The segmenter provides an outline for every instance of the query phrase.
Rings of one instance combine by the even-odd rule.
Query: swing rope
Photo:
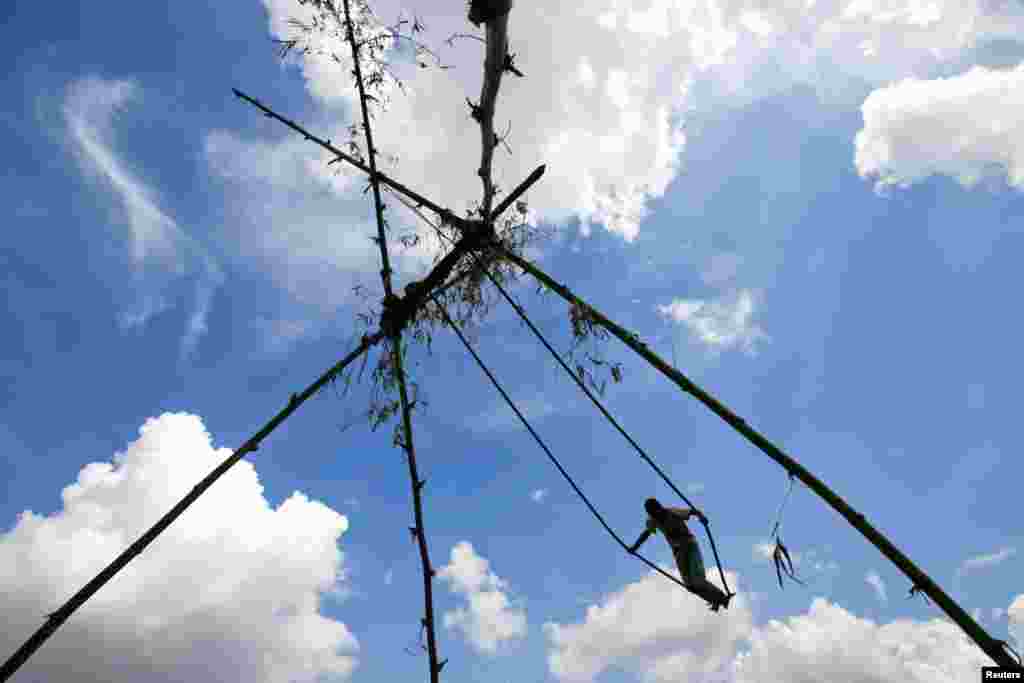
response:
[[[611,537],[625,550],[639,559],[649,567],[671,581],[685,589],[685,584],[637,552],[630,552],[629,546],[609,525],[568,473],[509,396],[463,335],[458,325],[452,320],[442,305],[431,294],[431,298],[437,306],[447,325],[453,330],[474,360],[535,440],[590,511]]]
[[[574,373],[527,316],[520,306],[515,302],[474,252],[470,250],[470,255],[488,278],[523,321],[577,385],[615,429],[625,438],[641,457],[680,498],[693,510],[698,508],[682,493],[655,462],[619,424],[616,420],[586,386],[580,377]],[[727,597],[731,599],[735,594],[729,589],[709,524],[706,517],[702,515],[700,519],[706,531]]]

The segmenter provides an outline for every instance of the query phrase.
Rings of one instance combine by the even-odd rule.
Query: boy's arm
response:
[[[637,540],[628,550],[631,553],[636,553],[639,548],[654,532],[650,529],[645,529],[645,531],[639,536]]]
[[[628,549],[630,553],[635,553],[640,546],[653,534],[657,532],[657,527],[654,521],[649,516],[646,521],[646,529],[638,538],[636,542]]]

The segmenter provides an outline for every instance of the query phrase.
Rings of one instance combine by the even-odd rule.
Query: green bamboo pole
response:
[[[399,392],[404,439],[401,445],[406,455],[412,493],[415,525],[410,529],[417,542],[421,560],[424,589],[424,615],[421,622],[427,634],[427,650],[431,683],[439,683],[441,671],[447,660],[439,661],[435,623],[432,584],[436,572],[431,563],[423,513],[422,490],[425,484],[418,471],[411,418],[412,405],[409,399],[402,355],[402,325],[383,325],[389,335],[392,371]],[[381,196],[381,177],[376,166],[376,155],[360,61],[360,51],[354,35],[349,0],[343,0],[347,41],[351,49],[354,75],[359,95],[363,127],[366,143],[370,181],[373,195],[378,233],[377,242],[381,254],[382,266],[380,273],[385,294],[385,308],[393,307],[392,274],[387,247],[383,204]],[[411,315],[416,310],[407,308],[400,314]],[[334,5],[330,6],[337,20],[341,20]]]
[[[1024,671],[1003,647],[1003,642],[993,638],[931,579],[869,522],[821,481],[717,400],[653,352],[637,337],[612,321],[525,259],[495,244],[496,248],[502,256],[528,273],[571,304],[579,306],[598,323],[644,359],[675,384],[702,403],[793,476],[797,477],[843,517],[912,581],[913,586],[927,595],[990,657],[1000,666]]]

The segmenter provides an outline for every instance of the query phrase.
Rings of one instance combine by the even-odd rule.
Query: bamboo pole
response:
[[[426,482],[419,477],[414,445],[410,405],[402,359],[402,326],[389,326],[391,366],[399,393],[402,415],[403,441],[401,445],[406,454],[413,500],[415,526],[411,530],[417,542],[421,560],[424,589],[424,616],[421,622],[427,633],[427,648],[431,683],[438,683],[445,661],[439,661],[433,605],[432,582],[435,572],[431,564],[424,520],[421,492]],[[380,273],[385,293],[385,309],[394,299],[385,229],[384,208],[381,196],[381,179],[376,167],[376,150],[374,145],[360,58],[360,51],[355,39],[351,15],[350,0],[343,0],[347,40],[350,46],[361,109],[362,121],[366,143],[371,187],[373,195],[378,233],[377,242],[381,253],[382,267]],[[330,7],[338,19],[336,7],[331,3]]]
[[[845,519],[910,579],[914,588],[923,592],[930,598],[990,657],[1000,666],[1024,671],[1003,647],[1004,643],[992,637],[927,575],[858,512],[815,476],[717,400],[653,352],[632,333],[619,326],[527,260],[496,244],[495,248],[503,257],[531,275],[569,303],[581,307],[587,314],[684,391],[698,400],[793,476],[797,477]]]

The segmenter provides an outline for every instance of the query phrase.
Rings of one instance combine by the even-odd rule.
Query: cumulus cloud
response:
[[[539,503],[543,501],[547,496],[549,492],[547,489],[538,489],[531,492],[530,497],[534,502]]]
[[[177,681],[290,681],[346,680],[356,664],[357,642],[344,623],[320,615],[320,597],[336,592],[344,580],[343,557],[337,543],[348,527],[347,518],[297,491],[274,509],[267,503],[254,466],[243,459],[228,472],[146,550],[105,586],[23,668],[44,680],[108,681],[115,680]],[[167,413],[144,422],[139,437],[109,462],[90,462],[62,492],[62,509],[48,516],[23,511],[12,529],[0,537],[0,605],[7,627],[0,632],[0,648],[10,653],[51,613],[153,524],[231,451],[214,447],[199,417],[185,413]]]
[[[507,583],[489,570],[489,562],[477,554],[469,542],[463,541],[453,547],[449,563],[438,571],[438,578],[449,582],[451,591],[464,597],[469,604],[444,613],[444,625],[450,629],[459,629],[478,653],[495,654],[502,643],[521,638],[525,635],[527,625],[525,611],[512,606],[506,593]]]
[[[133,81],[113,81],[90,77],[72,83],[67,89],[63,111],[72,151],[82,170],[90,177],[101,180],[119,209],[119,217],[127,223],[130,230],[131,255],[136,277],[131,286],[138,292],[134,309],[122,313],[119,320],[123,328],[139,327],[171,306],[166,294],[174,281],[184,277],[190,271],[197,273],[193,303],[181,344],[183,356],[191,353],[206,330],[213,295],[224,279],[219,266],[206,250],[187,234],[159,205],[155,191],[134,174],[113,143],[115,123],[118,116],[131,101],[141,99],[140,89]]]
[[[735,596],[726,612],[711,613],[704,602],[653,571],[641,579],[606,597],[599,604],[588,606],[583,622],[567,624],[546,623],[543,628],[549,642],[548,664],[550,672],[561,681],[574,682],[591,681],[612,667],[625,669],[644,676],[648,680],[702,680],[728,667],[738,642],[750,631],[752,625],[750,609],[745,594]],[[737,586],[737,576],[727,572],[730,587]]]
[[[874,591],[879,601],[883,603],[887,603],[887,598],[886,585],[878,573],[873,570],[866,573],[865,580],[868,583]]]
[[[765,681],[796,682],[810,679],[823,681],[854,680],[887,682],[912,681],[919,683],[942,681],[950,683],[975,678],[981,666],[990,664],[988,657],[953,624],[941,619],[926,621],[898,620],[882,625],[860,618],[822,598],[815,598],[806,613],[780,621],[774,620],[749,632],[749,648],[738,654],[733,664],[732,680],[738,683]]]
[[[529,1],[517,5],[510,18],[510,44],[525,78],[506,77],[499,97],[496,127],[503,132],[511,124],[510,153],[495,156],[495,179],[506,191],[544,162],[547,175],[528,192],[531,219],[558,225],[576,218],[584,235],[598,225],[628,241],[636,239],[653,200],[661,198],[681,172],[688,122],[722,110],[784,91],[796,84],[810,84],[824,94],[863,97],[864,83],[883,84],[906,76],[928,76],[936,65],[956,59],[985,40],[1024,33],[1024,19],[991,0],[821,0],[783,4],[773,0],[725,0],[713,3],[646,2],[586,3],[556,7]],[[369,238],[374,231],[359,172],[336,165],[327,170],[324,152],[270,121],[260,135],[244,137],[218,130],[206,138],[209,169],[229,185],[229,227],[226,241],[242,245],[244,259],[266,266],[275,280],[302,302],[316,304],[327,313],[350,302],[349,291],[357,284],[376,286],[377,253]],[[464,101],[478,99],[482,53],[480,44],[469,39],[443,47],[442,38],[467,29],[461,10],[423,16],[431,32],[420,36],[438,48],[449,70],[413,68],[396,57],[393,66],[404,80],[406,95],[387,85],[390,106],[374,118],[375,136],[383,155],[398,154],[399,163],[383,168],[409,186],[458,212],[479,196],[479,133]],[[335,143],[346,140],[354,109],[346,46],[329,36],[317,47],[340,56],[340,65],[324,54],[297,51],[288,68],[300,69],[313,103],[308,112],[284,111]],[[394,206],[391,220],[429,241],[399,257],[393,267],[401,277],[413,277],[427,267],[437,246],[402,207]],[[296,37],[291,18],[309,19],[312,5],[286,0],[264,0],[271,35],[282,40]],[[728,279],[735,265],[720,259],[703,272],[709,281]],[[381,17],[397,14],[397,4],[385,1],[377,9]]]
[[[805,613],[755,626],[743,594],[738,595],[727,612],[709,613],[698,600],[653,573],[589,607],[581,623],[544,625],[549,642],[548,662],[551,673],[561,681],[576,683],[598,679],[602,672],[614,669],[628,671],[651,683],[687,680],[712,680],[732,683],[858,680],[888,682],[911,680],[916,682],[968,680],[990,661],[955,625],[942,619],[920,622],[902,619],[880,626],[822,598],[815,598]],[[740,583],[735,576],[729,576],[731,586]]]
[[[756,353],[758,343],[768,340],[768,334],[753,320],[758,297],[750,290],[742,289],[715,299],[675,299],[669,304],[656,306],[656,311],[664,317],[681,324],[688,328],[692,336],[715,352],[732,348],[739,348],[751,355]]]
[[[341,107],[359,102],[357,92],[348,70],[339,68],[330,55],[348,56],[350,52],[343,33],[330,30],[316,33],[316,41],[310,41],[299,32],[293,22],[299,22],[308,27],[320,20],[313,6],[293,0],[263,0],[267,10],[271,33],[278,37],[300,38],[299,48],[290,52],[286,61],[301,66],[306,79],[306,86],[315,97],[330,106]],[[366,79],[379,68],[364,52],[360,65]],[[387,32],[378,28],[372,35],[375,41],[386,48],[391,46],[393,42]],[[351,3],[350,10],[354,21],[359,24],[364,13],[359,3]],[[390,80],[381,84],[386,93],[392,92],[395,86]],[[375,10],[380,10],[378,4],[374,3]],[[363,34],[366,39],[371,38],[370,34]],[[308,50],[301,49],[308,46],[314,49]]]
[[[526,613],[523,609],[513,606],[506,592],[508,584],[489,568],[489,562],[478,555],[469,542],[463,541],[452,548],[451,561],[437,570],[437,577],[450,584],[451,591],[465,598],[468,605],[444,612],[444,628],[460,630],[476,651],[488,654],[496,654],[502,644],[519,639],[526,635]]]
[[[1013,69],[996,70],[978,66],[958,76],[929,80],[907,79],[873,92],[862,105],[864,124],[855,141],[855,164],[860,176],[876,178],[876,189],[892,186],[906,187],[933,174],[949,175],[969,189],[987,176],[1000,175],[1017,188],[1024,186],[1024,63]]]
[[[630,18],[630,8],[613,9],[611,19],[599,6],[567,9],[518,7],[509,30],[514,47],[518,36],[531,36],[529,49],[518,50],[517,63],[529,78],[504,80],[496,127],[503,131],[511,120],[514,154],[496,156],[496,176],[507,190],[541,163],[549,164],[545,180],[530,191],[530,202],[543,219],[556,222],[579,216],[586,231],[592,221],[632,241],[636,236],[649,198],[662,195],[676,172],[685,135],[672,114],[682,83],[659,67],[688,58],[689,49],[661,34],[661,27],[637,25],[618,31],[613,22]],[[479,133],[468,114],[464,98],[476,99],[481,70],[480,51],[462,59],[449,51],[444,55],[456,68],[416,70],[405,73],[409,96],[395,96],[388,112],[377,119],[376,137],[384,144],[401,145],[401,172],[409,184],[457,209],[480,192],[475,170],[479,162]],[[310,92],[325,104],[350,91],[347,70],[320,59],[315,63],[302,63]],[[292,34],[283,20],[296,13],[290,2],[266,0],[272,32],[280,36]],[[446,30],[441,17],[434,18],[438,36]],[[570,24],[574,40],[563,39]],[[581,49],[588,45],[602,45],[602,50]],[[461,16],[455,29],[465,30]]]
[[[997,566],[1014,555],[1017,550],[1013,547],[1004,547],[998,551],[969,558],[962,562],[957,571],[957,576],[962,577],[968,574],[979,570]]]

